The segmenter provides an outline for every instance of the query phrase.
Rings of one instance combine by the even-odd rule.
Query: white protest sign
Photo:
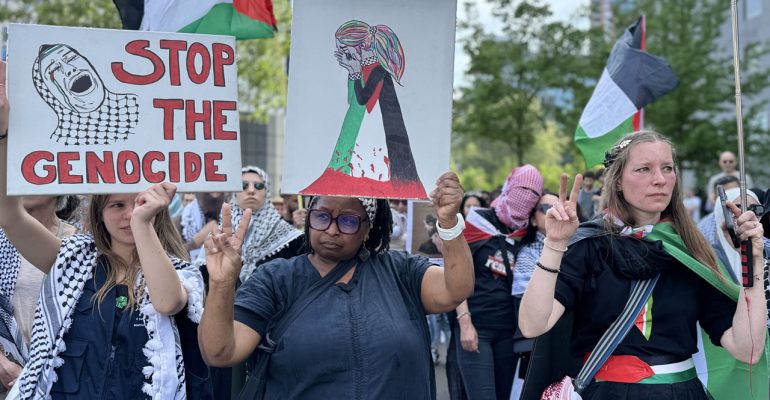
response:
[[[294,0],[284,164],[282,187],[284,192],[293,193],[424,199],[433,187],[437,178],[449,168],[456,0],[324,0]]]
[[[8,91],[11,108],[8,159],[8,194],[127,193],[141,191],[153,183],[172,182],[182,191],[235,191],[240,189],[241,160],[234,39],[230,37],[13,24],[9,28]]]

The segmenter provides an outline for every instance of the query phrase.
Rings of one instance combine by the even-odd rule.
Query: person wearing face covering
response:
[[[513,383],[517,360],[514,350],[514,337],[516,330],[516,308],[511,294],[514,274],[515,257],[527,232],[531,212],[538,203],[544,191],[543,178],[539,171],[531,165],[524,165],[513,170],[506,180],[501,193],[494,202],[492,209],[476,208],[470,209],[465,236],[472,250],[475,276],[474,294],[457,308],[455,318],[450,318],[456,326],[453,342],[456,349],[457,362],[468,399],[509,399]]]

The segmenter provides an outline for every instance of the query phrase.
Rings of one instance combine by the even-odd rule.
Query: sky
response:
[[[549,4],[556,20],[569,21],[581,26],[587,26],[587,20],[578,20],[573,18],[580,8],[588,5],[589,0],[544,0],[544,4]],[[458,0],[458,6],[457,15],[458,21],[466,19],[464,3],[469,2],[475,4],[478,10],[479,18],[489,30],[500,31],[500,24],[492,15],[492,6],[485,0]],[[463,52],[462,46],[458,40],[455,47],[454,87],[457,87],[465,82],[464,72],[468,65],[469,61],[469,57]],[[458,39],[461,37],[458,31]]]

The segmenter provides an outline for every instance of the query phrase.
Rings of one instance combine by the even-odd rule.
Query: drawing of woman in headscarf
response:
[[[366,185],[371,195],[387,197],[414,198],[427,198],[426,193],[418,176],[394,83],[400,83],[405,67],[404,51],[396,34],[386,25],[371,26],[362,21],[351,20],[342,24],[335,33],[336,43],[335,57],[340,65],[348,71],[348,109],[331,159],[324,173],[303,192],[330,193],[329,189],[343,185]],[[378,104],[381,112],[387,151],[384,161],[390,181],[384,182],[357,176],[355,181],[346,178],[352,177],[354,159],[357,155],[355,146],[364,116],[372,111]]]

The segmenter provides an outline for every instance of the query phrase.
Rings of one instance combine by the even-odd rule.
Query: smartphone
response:
[[[727,228],[728,233],[735,248],[739,248],[741,244],[739,239],[736,233],[732,212],[727,208],[726,203],[728,200],[725,193],[723,186],[719,185],[717,189],[719,200],[720,205],[722,209]]]

